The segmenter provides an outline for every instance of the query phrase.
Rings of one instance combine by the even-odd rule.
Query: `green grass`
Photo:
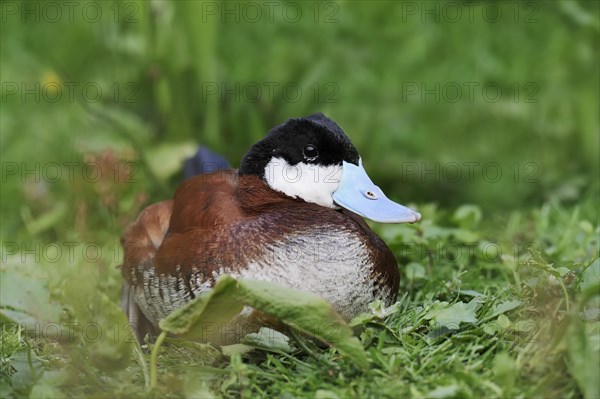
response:
[[[369,365],[365,370],[333,349],[292,334],[287,351],[272,342],[248,344],[256,348],[249,352],[216,349],[208,345],[168,338],[158,353],[158,388],[148,391],[151,343],[136,351],[127,332],[114,326],[125,324],[116,306],[119,276],[113,259],[91,269],[89,263],[74,259],[70,272],[55,264],[21,264],[18,269],[3,269],[2,286],[18,283],[20,276],[51,274],[47,291],[37,291],[28,311],[35,317],[45,319],[48,293],[53,299],[52,306],[61,311],[61,325],[71,326],[74,337],[57,342],[44,327],[29,335],[12,323],[2,324],[2,376],[3,396],[88,397],[212,397],[409,397],[594,397],[598,392],[597,371],[600,347],[598,229],[591,220],[594,210],[593,202],[585,202],[575,209],[549,204],[528,214],[513,213],[503,225],[483,223],[486,218],[476,206],[465,206],[450,214],[429,206],[421,206],[425,220],[420,225],[374,226],[392,247],[404,273],[398,302],[389,309],[374,303],[371,313],[357,317],[352,323],[368,355]],[[104,335],[97,338],[96,329],[84,328],[92,320]],[[19,304],[16,293],[8,302],[17,308]]]
[[[58,22],[34,8],[42,2],[5,2],[1,4],[0,155],[2,159],[0,351],[0,397],[370,397],[485,397],[598,398],[600,336],[598,287],[599,251],[599,61],[600,1],[459,2],[464,7],[461,21],[414,16],[395,1],[322,2],[315,24],[313,2],[301,2],[304,17],[293,23],[280,14],[254,22],[207,16],[203,4],[223,6],[224,2],[78,2],[72,22],[66,8]],[[123,257],[118,238],[145,205],[171,197],[181,177],[181,162],[199,143],[225,155],[235,166],[252,143],[286,118],[322,111],[342,125],[361,153],[370,176],[394,199],[420,210],[424,219],[416,225],[372,225],[393,250],[403,274],[397,304],[386,310],[374,303],[372,312],[352,322],[370,361],[365,370],[337,351],[302,337],[289,337],[288,345],[248,338],[255,350],[226,349],[170,338],[158,349],[157,388],[150,390],[152,343],[137,347],[118,307],[122,279],[117,268]],[[468,82],[502,88],[503,98],[493,102],[478,90],[471,102],[466,93],[457,101],[408,92],[413,87],[463,87]],[[252,93],[225,94],[234,85],[262,87],[263,96],[252,102]],[[100,4],[103,19],[90,23],[80,12],[89,3]],[[491,23],[480,14],[491,4],[503,8],[503,18]],[[304,94],[295,102],[283,93],[285,85],[299,85]],[[87,84],[102,88],[102,96],[96,101],[80,89]],[[484,171],[488,163],[501,169],[499,179]],[[444,2],[408,2],[416,7],[443,5]],[[278,85],[271,97],[265,92],[269,81]],[[14,6],[35,11],[12,13]],[[474,21],[468,21],[468,7],[474,11]],[[64,93],[59,101],[51,100],[58,91]],[[216,83],[219,93],[207,95]],[[334,21],[323,20],[333,10]]]

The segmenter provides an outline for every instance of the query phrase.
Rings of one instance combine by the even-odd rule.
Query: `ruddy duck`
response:
[[[125,252],[122,273],[126,281],[123,305],[139,337],[156,327],[160,320],[214,285],[219,276],[226,274],[239,278],[270,281],[289,287],[316,293],[326,300],[347,320],[366,310],[369,303],[379,298],[388,305],[395,301],[399,284],[399,272],[395,258],[387,246],[364,222],[363,217],[382,223],[414,223],[422,218],[419,213],[388,199],[367,175],[358,152],[348,137],[336,123],[319,113],[303,118],[294,118],[274,128],[248,151],[237,170],[228,170],[195,176],[181,183],[173,198],[147,207],[129,227],[121,239]]]

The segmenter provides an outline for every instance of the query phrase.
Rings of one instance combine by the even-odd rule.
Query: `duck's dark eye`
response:
[[[305,146],[303,150],[303,154],[306,160],[310,161],[315,160],[318,156],[318,152],[317,148],[313,145],[309,144]]]

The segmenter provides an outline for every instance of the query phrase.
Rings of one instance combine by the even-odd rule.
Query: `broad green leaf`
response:
[[[146,158],[149,166],[154,175],[161,180],[166,180],[172,176],[180,170],[185,159],[193,155],[197,148],[195,144],[187,142],[177,144],[165,143],[148,150]]]
[[[51,302],[46,280],[41,277],[35,276],[25,272],[20,272],[17,268],[9,267],[11,268],[4,267],[0,272],[0,319],[11,321],[15,323],[23,324],[29,330],[33,330],[43,328],[45,323],[54,323],[58,322],[60,313],[60,306]],[[23,266],[23,270],[28,269]]]
[[[491,314],[487,317],[492,318],[515,309],[522,305],[522,302],[519,300],[509,300],[504,302],[503,302],[493,308]]]
[[[348,325],[353,328],[360,325],[365,325],[369,322],[374,320],[378,317],[371,313],[364,312],[356,316],[351,320],[349,321]]]
[[[596,284],[600,283],[600,259],[597,259],[587,267],[582,274],[581,282],[580,287],[582,291]]]
[[[485,297],[484,294],[474,290],[460,290],[460,294],[463,295],[473,297]]]
[[[480,305],[473,301],[466,304],[462,302],[458,302],[448,307],[446,302],[437,302],[434,306],[428,313],[425,318],[432,321],[433,325],[437,327],[443,327],[454,330],[459,328],[460,323],[477,323],[476,310]]]
[[[352,331],[344,321],[325,300],[312,293],[286,288],[270,282],[243,280],[237,281],[229,276],[221,276],[214,288],[171,314],[160,322],[160,327],[165,331],[189,338],[198,339],[215,338],[214,335],[207,334],[207,326],[219,325],[231,329],[231,320],[247,305],[275,317],[284,323],[300,331],[332,345],[345,355],[351,358],[361,366],[366,367],[368,363],[364,350],[358,339],[352,335]],[[222,342],[222,336],[217,336],[217,343]],[[238,341],[244,336],[240,335]]]
[[[237,283],[235,279],[227,276],[218,280],[214,288],[200,295],[190,302],[173,312],[160,322],[160,328],[170,333],[191,339],[199,339],[203,341],[220,343],[224,341],[221,332],[226,331],[228,323],[243,309],[243,304],[239,301]]]
[[[89,351],[90,359],[94,365],[101,370],[108,372],[115,372],[128,366],[135,341],[133,333],[126,317],[119,305],[98,289],[98,283],[95,278],[89,278],[83,279],[79,276],[75,276],[65,282],[63,302],[72,309],[75,324],[66,326],[64,332],[74,333],[71,339],[80,339],[82,344],[86,346]]]
[[[571,271],[569,268],[563,267],[559,267],[556,269],[560,276],[563,277],[568,274],[572,272]]]
[[[97,298],[95,302],[95,319],[94,323],[97,323],[99,330],[104,332],[97,342],[85,342],[85,344],[90,346],[90,357],[94,365],[105,372],[113,372],[124,369],[128,366],[135,341],[133,334],[129,329],[128,321],[125,315],[119,306],[107,296],[100,292],[95,292]]]
[[[502,315],[499,315],[496,322],[497,322],[498,326],[499,326],[504,329],[508,329],[510,327],[511,323],[510,319],[506,316],[504,314],[500,314]]]
[[[10,364],[13,371],[10,376],[10,385],[16,390],[26,390],[33,383],[38,375],[38,371],[41,367],[42,362],[39,357],[37,357],[31,348],[27,348],[27,349],[12,355],[10,359]],[[0,385],[4,385],[4,382]]]
[[[492,335],[496,335],[501,333],[507,330],[511,325],[511,321],[504,314],[500,314],[497,319],[483,325],[483,331],[487,334]]]
[[[29,397],[32,398],[54,398],[67,397],[58,387],[66,383],[68,379],[67,371],[61,370],[59,371],[45,371],[36,383],[32,388]]]
[[[452,230],[452,234],[455,238],[457,240],[460,242],[467,243],[473,243],[477,241],[479,237],[480,236],[476,233],[470,230],[460,228],[458,229],[454,229]]]
[[[269,328],[261,327],[257,333],[253,333],[246,335],[243,340],[243,344],[253,347],[276,352],[283,352],[290,353],[294,348],[289,344],[289,338],[285,335],[275,330]]]
[[[398,302],[386,307],[384,302],[380,300],[376,300],[368,304],[369,312],[365,312],[358,315],[348,322],[349,327],[355,327],[361,325],[365,325],[370,322],[380,322],[387,317],[392,315],[400,311],[400,305]]]
[[[314,294],[303,291],[286,288],[269,282],[246,280],[241,280],[239,284],[241,300],[257,309],[274,316],[283,322],[318,339],[334,346],[342,353],[351,358],[361,366],[366,367],[368,363],[364,350],[359,340],[353,336],[352,331],[345,322],[324,299]]]
[[[384,302],[380,300],[376,300],[367,305],[370,311],[376,318],[382,319],[395,313],[399,311],[399,304],[395,303],[389,306],[385,306]]]
[[[473,205],[467,204],[459,207],[455,212],[453,216],[453,220],[463,229],[472,229],[478,225],[482,218],[482,214],[481,210],[477,205]]]
[[[568,356],[568,367],[571,374],[574,378],[581,391],[585,399],[595,399],[600,397],[600,379],[597,378],[600,374],[600,364],[598,360],[600,357],[600,352],[593,341],[594,337],[598,339],[597,335],[594,336],[590,331],[586,331],[586,323],[582,322],[578,317],[571,316],[568,332],[566,336]]]

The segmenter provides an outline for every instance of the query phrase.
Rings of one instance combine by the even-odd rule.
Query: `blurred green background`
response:
[[[600,2],[596,1],[290,1],[58,1],[0,1],[0,153],[1,159],[0,266],[0,397],[109,397],[208,396],[209,389],[227,397],[319,396],[324,397],[598,397],[598,297],[586,304],[598,281],[598,213],[600,150],[599,58]],[[213,364],[207,350],[171,344],[160,358],[160,390],[148,393],[144,352],[130,361],[131,345],[116,327],[127,325],[118,304],[123,280],[117,267],[123,258],[119,238],[145,205],[171,197],[182,177],[182,163],[200,144],[226,156],[234,167],[251,145],[288,118],[320,111],[337,121],[354,141],[372,178],[391,198],[421,211],[424,220],[413,225],[372,225],[393,251],[401,269],[400,306],[383,324],[366,321],[360,340],[372,357],[372,371],[360,375],[334,351],[255,363],[235,358]],[[482,308],[464,313],[479,323],[447,338],[435,336],[437,328],[422,309],[467,309],[466,299]],[[61,335],[46,334],[46,327],[78,325],[75,338],[59,344]],[[89,322],[106,332],[98,341],[85,334]],[[43,332],[20,329],[42,323]],[[586,305],[585,318],[573,317]]]
[[[322,111],[340,124],[357,146],[373,179],[394,199],[410,203],[432,202],[450,206],[470,202],[492,211],[535,207],[551,197],[570,204],[598,194],[599,139],[599,2],[570,0],[538,2],[281,2],[124,1],[120,2],[2,2],[1,77],[2,232],[13,238],[53,230],[57,223],[84,231],[113,224],[120,229],[148,202],[169,197],[181,178],[181,162],[199,143],[223,154],[235,165],[249,147],[274,126],[291,117]],[[119,190],[104,189],[112,180],[120,183]]]

